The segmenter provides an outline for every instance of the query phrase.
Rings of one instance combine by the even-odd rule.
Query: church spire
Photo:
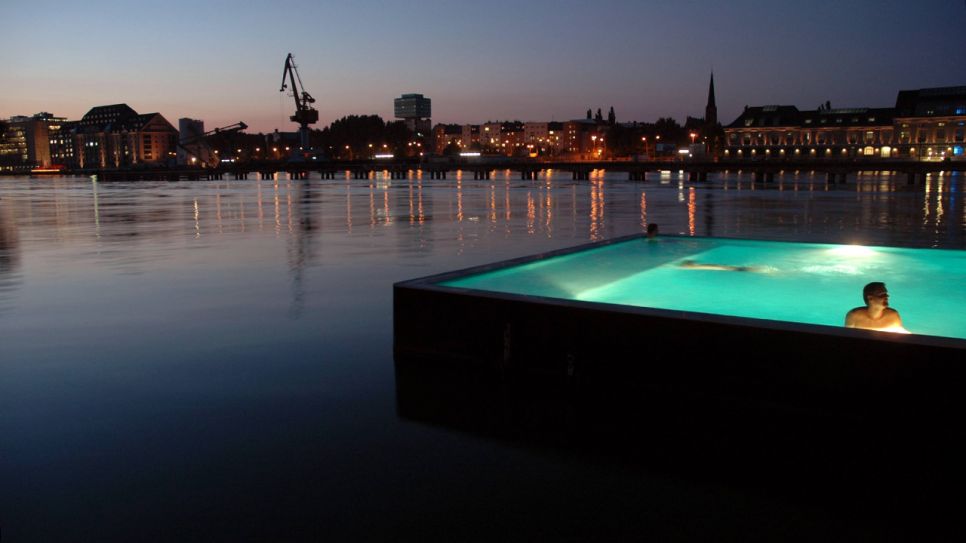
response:
[[[714,80],[712,71],[711,75],[709,87],[708,100],[706,108],[705,121],[707,125],[713,127],[717,125],[717,110],[715,101]]]

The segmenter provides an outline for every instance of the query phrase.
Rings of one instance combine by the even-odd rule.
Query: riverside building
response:
[[[74,168],[117,168],[142,165],[153,166],[175,163],[178,138],[178,131],[159,113],[139,114],[125,103],[94,107],[83,116],[81,120],[65,123],[61,129],[69,138],[63,138],[71,148],[73,156],[67,165]],[[57,149],[66,155],[66,149]]]
[[[727,159],[826,159],[861,158],[872,159],[963,160],[966,123],[966,86],[899,91],[894,108],[852,108],[834,109],[826,105],[815,110],[801,111],[794,106],[769,106],[747,107],[739,117],[724,129],[726,145],[722,156]]]
[[[62,138],[60,131],[65,119],[42,111],[32,116],[15,116],[2,122],[4,127],[0,132],[0,171],[17,172],[28,172],[35,169],[47,169],[64,162],[55,161],[51,151],[53,145]]]

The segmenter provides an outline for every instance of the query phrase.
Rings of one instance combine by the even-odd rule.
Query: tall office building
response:
[[[403,119],[409,129],[418,135],[428,135],[431,128],[431,99],[425,97],[421,94],[403,94],[401,97],[394,100],[394,116],[399,119]]]
[[[28,171],[35,168],[49,168],[53,163],[51,153],[51,145],[58,134],[65,119],[46,112],[42,112],[31,116],[15,116],[3,122],[4,128],[0,133],[0,170],[13,171]]]

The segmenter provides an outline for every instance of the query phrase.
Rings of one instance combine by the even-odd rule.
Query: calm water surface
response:
[[[926,187],[911,188],[888,176],[865,175],[845,186],[827,186],[823,176],[787,175],[770,187],[754,186],[749,176],[727,175],[695,187],[668,173],[644,183],[627,182],[615,173],[576,183],[565,173],[523,182],[506,173],[489,180],[347,180],[96,183],[80,178],[0,179],[0,524],[5,541],[199,540],[226,539],[430,540],[571,539],[634,533],[671,539],[728,535],[744,539],[785,537],[791,521],[806,535],[880,533],[877,519],[851,518],[747,488],[667,474],[651,466],[604,462],[555,448],[531,447],[407,419],[397,413],[392,347],[391,284],[402,280],[641,231],[647,222],[658,222],[664,232],[688,235],[965,249],[962,176],[931,176]]]

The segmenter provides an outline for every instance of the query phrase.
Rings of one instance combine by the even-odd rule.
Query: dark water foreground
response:
[[[956,429],[895,433],[888,424],[756,411],[726,403],[677,402],[665,395],[568,395],[567,388],[531,386],[454,372],[396,371],[392,356],[392,282],[639,231],[650,221],[673,233],[965,249],[961,177],[932,178],[926,191],[872,176],[845,187],[827,187],[822,178],[787,177],[772,187],[754,187],[748,178],[715,179],[710,188],[681,185],[672,174],[660,185],[602,179],[398,181],[268,181],[177,183],[91,183],[85,179],[4,180],[0,188],[0,524],[4,541],[213,540],[695,540],[880,540],[910,538],[945,529],[958,515],[956,451],[945,446]],[[890,300],[901,310],[901,293]]]

